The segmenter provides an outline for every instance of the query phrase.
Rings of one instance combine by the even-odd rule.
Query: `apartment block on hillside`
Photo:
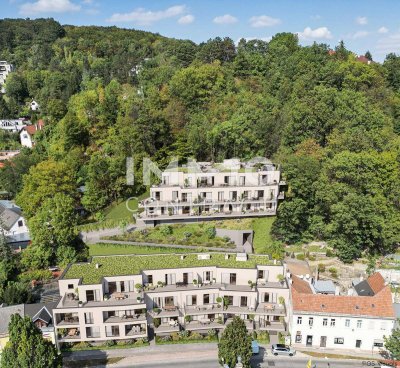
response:
[[[5,93],[5,86],[6,80],[8,76],[14,69],[13,65],[5,61],[0,61],[0,87],[1,93]]]
[[[148,337],[150,327],[156,336],[163,336],[185,330],[206,334],[211,329],[222,331],[234,316],[239,316],[244,320],[249,331],[269,331],[272,341],[277,341],[279,332],[287,332],[287,304],[289,300],[289,289],[285,279],[285,266],[279,262],[270,260],[268,256],[239,254],[208,254],[127,256],[94,257],[90,263],[70,265],[59,281],[61,299],[54,312],[57,343],[87,341],[94,342],[98,341],[136,339],[143,337]]]
[[[286,184],[280,179],[280,171],[278,167],[267,160],[262,163],[242,162],[236,159],[230,159],[218,164],[207,162],[191,162],[186,166],[169,169],[163,172],[160,184],[151,186],[150,197],[138,204],[142,211],[139,218],[149,225],[156,225],[163,222],[196,221],[200,220],[260,216],[270,216],[276,214],[278,200],[284,198],[284,194],[279,187]]]

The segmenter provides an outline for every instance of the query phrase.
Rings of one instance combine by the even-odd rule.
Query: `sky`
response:
[[[315,41],[328,44],[333,48],[340,40],[344,41],[347,48],[358,54],[363,54],[369,49],[375,61],[382,61],[389,52],[400,53],[400,0],[395,0],[177,0],[0,0],[0,18],[29,18],[52,17],[62,24],[114,26],[157,32],[165,36],[192,40],[198,43],[218,36],[223,37],[228,36],[236,42],[241,38],[269,40],[277,32],[292,32],[298,34],[301,44],[307,45]]]

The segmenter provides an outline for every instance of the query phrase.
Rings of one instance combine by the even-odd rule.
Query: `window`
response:
[[[230,273],[230,284],[232,285],[236,285],[236,273]]]
[[[88,312],[86,313],[85,314],[85,323],[87,324],[91,324],[95,323],[93,321],[93,314],[92,312]]]
[[[312,327],[313,325],[313,317],[309,317],[309,326]]]
[[[298,334],[296,334],[295,342],[297,343],[301,343],[302,339],[302,336],[299,332]]]
[[[95,301],[95,295],[94,290],[87,290],[86,293],[86,298],[88,302],[91,301]]]
[[[334,344],[344,344],[344,338],[334,338]]]
[[[361,328],[362,326],[362,320],[357,320],[357,328]]]
[[[239,179],[239,184],[240,186],[244,186],[245,184],[245,176],[240,176]]]
[[[227,304],[227,305],[232,306],[233,304],[233,296],[231,295],[227,296],[224,297],[226,298],[228,303]]]
[[[192,305],[197,305],[197,296],[196,295],[192,295],[191,297],[192,301]]]
[[[205,280],[206,281],[211,281],[211,272],[209,271],[205,271],[205,275],[204,273],[205,277],[204,276]]]
[[[109,337],[118,337],[119,335],[119,326],[117,325],[115,326],[106,326],[106,336]]]
[[[100,327],[87,327],[86,330],[86,336],[89,338],[99,338],[100,336]]]
[[[330,324],[331,327],[334,327],[335,325],[335,321],[336,323],[335,319],[331,319]]]
[[[240,306],[243,307],[247,307],[247,297],[245,296],[241,296],[240,302]]]
[[[379,341],[375,340],[373,346],[376,347],[383,347],[384,345],[385,344],[381,341]]]
[[[322,322],[323,326],[327,326],[328,324],[328,320],[329,319],[325,318],[323,320],[323,324]]]
[[[346,319],[345,322],[345,327],[350,327],[350,319]]]
[[[264,296],[264,302],[270,302],[271,297],[270,299],[270,293],[265,293]]]
[[[262,270],[258,270],[257,277],[259,279],[263,279],[264,277],[264,271]]]
[[[297,324],[300,325],[302,324],[302,317],[298,317],[297,320]]]
[[[18,222],[18,227],[22,227],[23,226],[23,222],[24,221],[20,220]]]
[[[147,278],[148,284],[153,284],[153,275],[148,275]]]
[[[69,290],[74,289],[74,284],[68,284],[68,289],[71,289]]]
[[[224,201],[224,193],[225,192],[222,191],[218,192],[218,201]]]
[[[204,294],[203,297],[203,304],[209,304],[210,302],[210,295],[208,294]]]

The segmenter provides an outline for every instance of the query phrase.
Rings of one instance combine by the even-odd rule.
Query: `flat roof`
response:
[[[226,253],[210,253],[210,259],[198,259],[198,253],[193,254],[170,254],[148,255],[114,256],[97,256],[92,258],[90,262],[86,263],[79,263],[71,264],[66,270],[62,278],[65,279],[82,279],[82,284],[96,284],[100,283],[102,277],[137,275],[143,270],[150,270],[216,266],[214,267],[231,268],[255,269],[257,265],[274,265],[274,261],[269,259],[268,255],[249,255],[247,261],[236,261],[236,254],[229,254],[229,258],[225,259]],[[209,253],[199,253],[204,256]],[[281,261],[276,263],[281,266]],[[99,264],[99,268],[96,268],[96,264]],[[184,256],[183,260],[180,256]]]

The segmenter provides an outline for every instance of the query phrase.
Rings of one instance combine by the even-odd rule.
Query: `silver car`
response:
[[[272,355],[273,354],[274,356],[281,355],[293,356],[297,353],[296,352],[294,349],[287,346],[283,344],[275,344],[271,346]]]

